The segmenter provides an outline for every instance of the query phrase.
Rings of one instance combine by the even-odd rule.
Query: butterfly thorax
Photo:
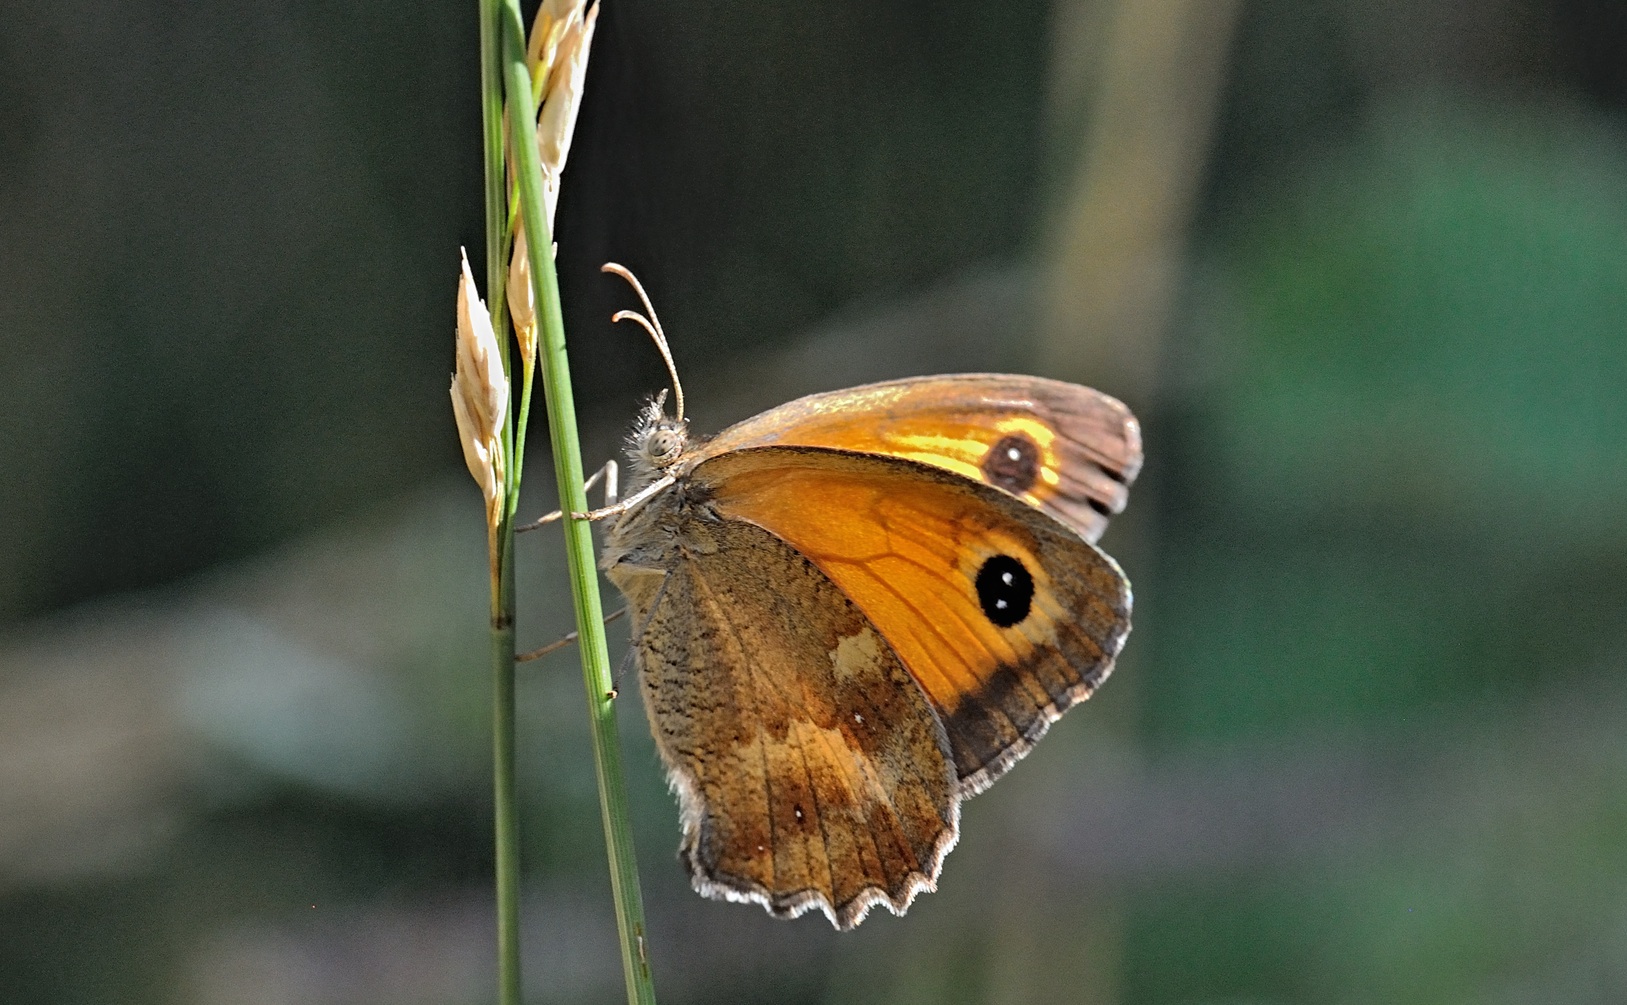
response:
[[[713,555],[721,549],[716,537],[718,519],[710,504],[710,492],[688,478],[680,478],[619,517],[607,530],[600,567],[627,599],[636,624],[644,624],[665,590],[663,585],[673,569],[699,555]],[[692,454],[685,456],[677,467],[694,459]]]
[[[679,558],[680,539],[693,536],[688,527],[705,501],[706,492],[684,477],[700,459],[686,422],[664,412],[665,392],[647,403],[625,444],[632,477],[624,497],[630,497],[663,478],[672,483],[619,516],[608,528],[601,566],[625,593],[628,587],[624,581],[662,572]]]

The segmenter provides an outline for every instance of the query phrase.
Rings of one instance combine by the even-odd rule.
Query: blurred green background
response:
[[[1124,398],[1143,418],[1148,460],[1128,511],[1104,539],[1136,583],[1136,628],[1117,676],[1000,785],[969,803],[938,892],[840,937],[817,915],[789,923],[692,895],[673,856],[678,826],[633,691],[621,706],[658,991],[663,1002],[1505,1003],[1627,1001],[1627,10],[1613,0],[1267,0],[843,1],[824,5],[606,0],[558,222],[560,273],[589,459],[608,456],[662,369],[646,342],[607,323],[629,295],[596,267],[615,258],[641,274],[673,339],[697,427],[707,432],[799,393],[907,373],[1004,368],[1081,380]],[[457,246],[482,247],[473,4],[0,4],[0,824],[0,1002],[476,1003],[493,995],[483,532],[446,406]],[[522,670],[526,982],[532,1002],[615,1002],[622,996],[578,669],[567,653]],[[521,644],[541,645],[569,627],[557,534],[521,545]],[[549,467],[537,450],[525,510],[551,508]]]

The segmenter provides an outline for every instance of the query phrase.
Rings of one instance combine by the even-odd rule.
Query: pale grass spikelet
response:
[[[564,35],[575,23],[580,23],[587,0],[543,0],[536,13],[528,36],[527,63],[534,81],[546,75],[551,70]]]
[[[557,6],[568,8],[559,18],[564,27],[549,64],[539,114],[537,142],[545,189],[545,210],[552,230],[559,193],[561,176],[568,156],[581,104],[589,53],[599,11],[599,4],[587,9],[584,0],[563,0]]]
[[[564,166],[567,159],[581,102],[589,51],[598,16],[599,5],[587,6],[587,0],[544,0],[532,24],[527,56],[534,81],[541,83],[537,142],[543,185],[544,208],[551,234],[553,228]],[[520,351],[524,374],[529,374],[537,353],[537,316],[524,223],[517,220],[506,287],[509,310]],[[510,172],[515,168],[511,157]]]
[[[529,374],[536,358],[537,331],[536,304],[530,269],[526,236],[523,226],[517,226],[506,285],[506,295],[511,322],[520,351],[522,364],[522,373]]]
[[[478,293],[465,253],[463,253],[457,301],[456,368],[450,391],[460,439],[467,466],[482,491],[485,500],[489,533],[494,541],[505,497],[505,468],[502,437],[510,396],[509,385],[488,311]]]
[[[585,79],[587,59],[598,16],[598,4],[588,10],[586,0],[545,0],[537,11],[529,35],[527,60],[537,101],[538,121],[537,143],[544,188],[545,211],[552,231],[560,188],[560,181],[573,135]],[[516,163],[509,156],[508,164],[511,187]],[[510,143],[505,117],[504,148]]]

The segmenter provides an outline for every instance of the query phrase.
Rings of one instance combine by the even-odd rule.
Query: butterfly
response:
[[[1087,387],[1027,375],[971,374],[919,377],[812,395],[761,413],[705,441],[689,436],[675,371],[676,415],[665,413],[665,392],[648,405],[629,440],[629,458],[642,488],[614,507],[601,566],[629,603],[640,685],[655,743],[681,807],[681,856],[696,890],[709,897],[756,903],[782,918],[820,909],[839,930],[853,928],[878,904],[902,915],[918,893],[934,889],[944,857],[958,839],[960,801],[984,790],[1022,758],[1069,707],[1085,699],[1107,677],[1130,629],[1131,590],[1123,571],[1093,543],[1124,505],[1142,460],[1139,425],[1123,403]],[[649,329],[672,367],[659,324],[624,310]]]

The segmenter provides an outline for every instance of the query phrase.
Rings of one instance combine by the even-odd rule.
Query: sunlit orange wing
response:
[[[1092,389],[1059,381],[1020,375],[962,374],[910,378],[803,397],[737,424],[698,448],[697,458],[704,459],[746,447],[768,445],[829,447],[917,460],[1005,490],[1078,530],[1088,541],[1098,540],[1110,516],[1125,509],[1129,487],[1142,465],[1140,426],[1123,403]]]
[[[1065,709],[1088,696],[1108,673],[1129,629],[1130,586],[1113,560],[1065,526],[1006,493],[913,460],[817,448],[768,447],[725,452],[694,468],[691,484],[721,518],[753,522],[787,542],[837,585],[881,633],[922,688],[945,726],[963,793],[979,792],[1024,754]]]

